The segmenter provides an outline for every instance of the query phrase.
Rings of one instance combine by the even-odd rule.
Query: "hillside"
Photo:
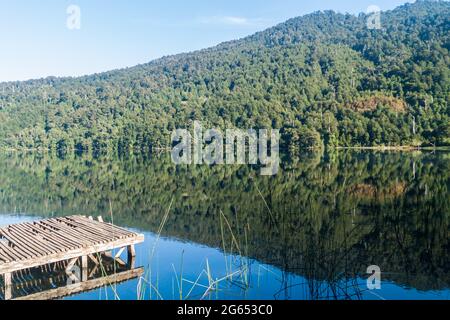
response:
[[[366,26],[367,15],[352,16],[330,12],[319,12],[296,18],[247,38],[221,44],[216,47],[190,53],[167,57],[131,68],[76,78],[51,78],[21,82],[0,83],[0,147],[27,149],[31,148],[67,150],[74,149],[144,150],[169,146],[172,129],[190,127],[193,120],[203,121],[204,127],[273,128],[281,129],[284,145],[293,148],[304,148],[313,146],[450,145],[450,2],[418,1],[381,14],[383,30],[369,30]]]

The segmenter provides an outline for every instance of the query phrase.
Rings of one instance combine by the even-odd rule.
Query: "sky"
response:
[[[319,10],[330,10],[353,13],[366,12],[369,6],[376,5],[382,10],[389,10],[410,1],[401,0],[225,0],[40,0],[0,0],[0,82],[33,79],[51,76],[77,76],[133,66],[167,55],[191,51],[210,47],[225,41],[241,38],[275,25],[289,19]]]

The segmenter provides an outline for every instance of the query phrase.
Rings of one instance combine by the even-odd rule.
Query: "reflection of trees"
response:
[[[16,211],[42,215],[83,213],[89,215],[108,214],[110,200],[113,207],[115,222],[156,232],[172,197],[175,204],[162,234],[221,248],[220,211],[228,218],[237,239],[244,244],[250,256],[280,267],[286,271],[302,274],[312,281],[310,288],[320,286],[320,280],[336,285],[334,290],[340,291],[340,280],[363,274],[369,264],[377,264],[387,273],[385,277],[403,284],[426,290],[448,287],[448,234],[450,206],[449,187],[449,162],[446,154],[435,155],[342,152],[337,154],[306,155],[293,159],[284,158],[282,171],[275,177],[261,177],[258,170],[242,166],[190,167],[174,167],[167,156],[153,158],[131,157],[112,160],[85,156],[62,159],[47,156],[25,155],[0,155],[0,210],[6,212]]]

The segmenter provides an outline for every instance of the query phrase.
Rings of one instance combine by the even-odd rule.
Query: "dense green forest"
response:
[[[161,235],[219,248],[231,249],[231,233],[226,231],[223,242],[221,227],[221,211],[228,220],[236,240],[245,250],[244,255],[279,267],[285,271],[303,275],[310,279],[326,280],[332,283],[341,277],[365,273],[369,264],[379,264],[388,280],[421,290],[440,290],[450,286],[448,252],[450,244],[448,234],[450,219],[450,162],[448,153],[423,153],[419,152],[395,153],[341,151],[332,153],[312,153],[282,160],[282,173],[273,177],[261,177],[256,169],[248,166],[175,166],[167,154],[146,158],[142,155],[133,156],[127,155],[95,158],[88,154],[69,155],[64,159],[37,153],[24,154],[15,152],[0,154],[0,213],[34,214],[42,217],[81,214],[108,217],[112,207],[114,223],[157,233],[171,202],[171,209]]]
[[[441,1],[418,1],[381,14],[381,30],[369,30],[366,23],[368,17],[365,13],[357,16],[330,12],[318,12],[294,19],[246,38],[221,44],[215,47],[195,52],[166,57],[136,67],[77,78],[53,78],[0,84],[0,147],[23,149],[85,150],[102,149],[121,151],[133,149],[148,150],[170,146],[170,135],[174,128],[190,128],[194,120],[201,121],[205,127],[234,128],[273,128],[281,130],[284,146],[294,148],[349,146],[450,145],[450,3]]]

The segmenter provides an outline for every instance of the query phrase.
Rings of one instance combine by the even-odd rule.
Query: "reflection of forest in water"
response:
[[[223,234],[222,212],[227,219],[242,253],[288,271],[300,274],[309,279],[333,281],[333,279],[365,274],[367,266],[375,264],[380,266],[385,278],[422,290],[437,290],[449,287],[448,267],[450,199],[449,181],[450,175],[450,154],[341,152],[334,154],[320,155],[306,155],[295,159],[285,158],[282,162],[282,170],[275,177],[260,177],[259,170],[245,166],[203,166],[175,167],[168,156],[117,158],[74,156],[63,159],[51,156],[8,154],[0,155],[0,212],[18,212],[43,216],[77,214],[107,216],[112,203],[115,223],[156,232],[172,199],[173,205],[162,235],[222,248],[223,243],[232,243],[230,233]]]

